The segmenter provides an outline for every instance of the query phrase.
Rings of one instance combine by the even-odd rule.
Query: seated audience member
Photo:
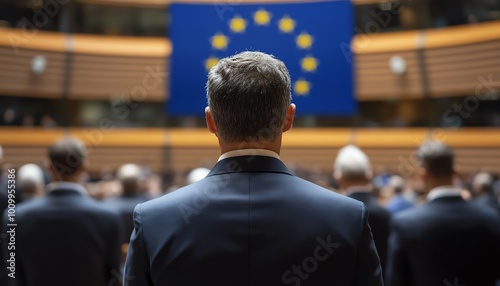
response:
[[[387,271],[388,286],[431,286],[454,285],[493,286],[500,275],[500,218],[494,209],[482,207],[466,201],[462,198],[460,189],[452,186],[454,171],[454,154],[450,147],[442,143],[431,141],[423,144],[417,151],[417,156],[421,166],[419,171],[426,185],[428,202],[423,206],[411,209],[397,214],[393,220],[391,236],[389,244],[389,255]]]
[[[472,184],[472,189],[474,197],[474,202],[483,206],[487,206],[495,208],[500,213],[500,205],[494,191],[494,178],[491,174],[482,172],[474,176]]]
[[[134,228],[125,265],[124,282],[126,286],[171,285],[257,285],[261,286],[294,285],[383,286],[380,264],[367,221],[367,211],[362,203],[335,193],[292,175],[280,159],[282,134],[292,127],[295,105],[291,103],[291,80],[284,63],[267,54],[256,52],[244,52],[221,60],[209,72],[207,87],[208,106],[205,110],[208,129],[217,136],[221,153],[219,160],[206,178],[159,198],[137,205],[134,214]]]
[[[378,203],[377,199],[372,192],[373,189],[370,183],[372,176],[372,172],[369,159],[360,149],[352,145],[349,145],[340,149],[334,164],[334,177],[338,182],[342,191],[348,196],[364,203],[368,211],[368,221],[372,231],[375,244],[381,261],[382,269],[385,269],[387,245],[389,234],[390,213]]]
[[[117,178],[121,185],[122,190],[120,196],[109,198],[103,202],[115,209],[120,213],[122,221],[123,230],[121,243],[128,243],[133,229],[133,213],[135,206],[148,200],[147,196],[141,188],[142,178],[142,174],[140,168],[134,164],[125,164],[118,169],[117,174]]]
[[[21,201],[23,202],[42,196],[44,192],[45,183],[42,169],[38,165],[32,164],[26,164],[19,168],[17,173],[16,186],[18,190],[20,190],[21,197]]]
[[[53,144],[48,151],[47,167],[51,173],[52,183],[47,186],[47,194],[38,199],[29,201],[16,206],[16,247],[15,252],[16,262],[15,285],[46,286],[87,286],[91,285],[96,286],[119,285],[120,249],[119,237],[121,232],[119,215],[110,211],[88,196],[85,189],[81,186],[79,182],[87,164],[86,155],[86,150],[82,142],[71,138],[65,138]],[[6,228],[7,221],[4,213],[2,228]],[[4,245],[4,254],[7,253]],[[2,260],[6,261],[5,255]]]
[[[404,179],[398,176],[393,176],[389,181],[389,187],[393,190],[393,195],[389,202],[387,203],[386,208],[393,214],[400,212],[413,207],[413,203],[406,199],[403,194],[404,183]]]

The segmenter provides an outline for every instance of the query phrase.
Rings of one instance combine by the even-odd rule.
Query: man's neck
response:
[[[232,143],[222,142],[219,138],[219,142],[221,154],[231,151],[246,149],[262,149],[267,150],[280,154],[281,146],[281,136],[275,140],[270,142],[268,141],[262,141],[242,142],[238,142]]]
[[[436,179],[430,178],[426,183],[427,189],[427,193],[436,188],[446,186],[453,186],[453,180],[450,178],[446,178],[442,179],[438,178]]]

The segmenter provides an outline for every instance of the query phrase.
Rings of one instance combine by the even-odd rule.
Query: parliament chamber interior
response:
[[[17,202],[35,200],[51,180],[46,164],[48,147],[66,135],[81,140],[87,148],[88,162],[82,183],[90,196],[102,203],[125,194],[123,174],[128,172],[136,177],[142,195],[148,198],[160,197],[201,179],[216,164],[221,153],[217,137],[207,130],[205,114],[207,73],[220,59],[247,50],[268,51],[285,62],[290,71],[292,100],[298,106],[292,128],[283,135],[280,158],[293,174],[335,192],[346,194],[334,173],[334,161],[346,145],[354,145],[366,154],[373,174],[369,183],[379,204],[386,209],[400,192],[414,205],[425,204],[426,194],[417,157],[417,148],[428,141],[443,142],[454,150],[454,185],[464,191],[464,198],[473,201],[477,195],[474,180],[486,176],[489,191],[498,204],[500,194],[500,0],[353,0],[349,1],[255,0],[243,1],[217,0],[0,0],[0,161],[2,180],[7,180],[10,170],[16,170],[18,187],[23,193]],[[309,12],[297,6],[315,3],[338,3],[339,10]],[[122,267],[127,253],[128,237],[122,244]],[[450,277],[441,285],[460,285]],[[193,178],[197,170],[206,170],[200,178]],[[24,193],[22,183],[24,172],[28,183]]]

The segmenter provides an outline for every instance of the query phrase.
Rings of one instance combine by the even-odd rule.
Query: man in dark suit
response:
[[[125,164],[118,169],[117,174],[117,178],[120,182],[122,188],[122,192],[120,196],[110,198],[104,201],[104,204],[116,210],[121,216],[123,230],[121,238],[122,238],[121,244],[128,243],[134,227],[133,222],[133,214],[135,206],[148,200],[148,197],[146,196],[141,188],[142,178],[140,167],[134,164]]]
[[[494,179],[492,175],[486,172],[482,172],[475,175],[473,179],[472,185],[472,189],[474,196],[473,202],[481,206],[490,207],[495,209],[500,214],[500,205],[497,197],[494,191]]]
[[[124,284],[129,286],[166,285],[274,285],[359,285],[382,286],[381,269],[363,204],[293,176],[279,158],[282,134],[292,127],[295,105],[291,104],[290,77],[284,64],[273,57],[259,52],[245,52],[221,60],[209,73],[207,87],[208,106],[205,111],[208,129],[218,137],[222,156],[206,178],[157,199],[138,205],[134,214],[135,228],[132,235],[125,270]]]
[[[15,269],[9,270],[9,274],[14,273],[15,279],[9,278],[18,285],[35,286],[59,286],[119,285],[120,248],[119,239],[121,230],[118,214],[108,210],[88,196],[85,190],[79,183],[86,166],[86,157],[84,144],[75,139],[68,138],[56,142],[49,149],[49,158],[47,166],[51,173],[53,183],[47,186],[47,195],[41,198],[23,203],[17,206],[15,220],[8,223],[16,223],[17,227],[7,226],[7,216],[4,212],[2,227],[15,231]],[[4,260],[8,258],[11,251],[4,246]]]
[[[416,153],[421,165],[420,172],[428,190],[427,198],[428,202],[424,205],[398,214],[393,221],[389,249],[389,256],[387,277],[389,286],[432,286],[455,285],[493,286],[500,275],[500,220],[498,215],[493,209],[481,207],[470,202],[466,202],[461,196],[461,190],[452,186],[454,173],[454,157],[452,149],[448,146],[442,143],[432,141],[423,144]]]
[[[351,198],[355,199],[364,203],[368,211],[368,221],[372,231],[375,244],[381,261],[382,269],[385,269],[386,264],[387,242],[388,244],[390,218],[391,218],[389,211],[382,207],[378,202],[376,198],[372,193],[373,188],[370,183],[372,177],[372,173],[369,160],[365,153],[355,146],[349,145],[339,150],[337,157],[334,164],[334,176],[344,193]]]

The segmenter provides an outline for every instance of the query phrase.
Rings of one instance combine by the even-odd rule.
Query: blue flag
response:
[[[217,1],[209,4],[172,4],[170,8],[171,18],[171,28],[170,33],[173,44],[173,53],[171,59],[171,68],[170,97],[167,104],[170,115],[203,115],[207,102],[205,96],[205,86],[209,69],[216,64],[219,59],[244,51],[259,51],[271,54],[284,62],[289,69],[292,80],[293,101],[297,106],[297,115],[353,115],[356,111],[353,87],[353,70],[351,62],[345,55],[350,55],[350,44],[353,34],[353,9],[350,1],[331,1],[269,4],[265,3],[243,4],[231,4]]]

